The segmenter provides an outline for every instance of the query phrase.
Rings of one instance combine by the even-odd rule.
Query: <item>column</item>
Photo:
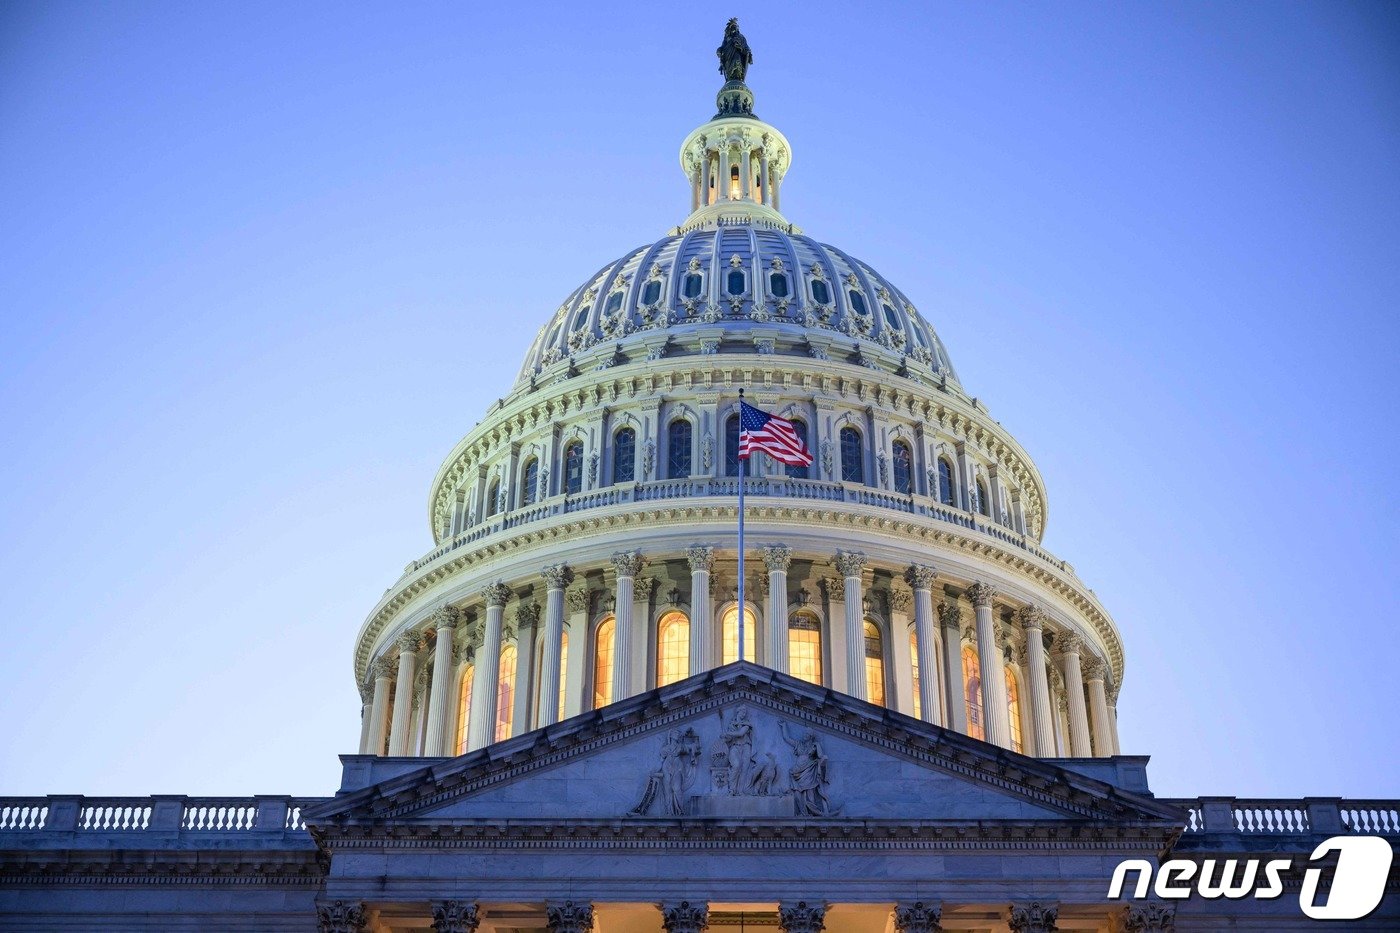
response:
[[[395,667],[393,660],[388,658],[379,658],[372,663],[371,670],[374,681],[374,689],[370,717],[370,725],[364,750],[365,754],[384,755],[387,728],[390,691],[394,681]]]
[[[752,199],[752,184],[751,153],[748,144],[745,144],[742,152],[741,163],[741,197],[748,199]]]
[[[567,669],[561,672],[565,691],[565,718],[575,716],[591,705],[585,696],[586,682],[585,671],[590,658],[589,610],[591,606],[591,593],[586,586],[578,586],[564,594],[569,623],[570,641]]]
[[[362,699],[361,726],[358,748],[358,754],[367,754],[368,742],[372,719],[374,688],[372,681],[359,684],[359,691]]]
[[[914,622],[918,667],[920,675],[919,692],[921,719],[926,722],[943,725],[938,714],[940,706],[939,681],[947,675],[938,670],[934,640],[936,636],[933,618],[932,587],[937,574],[933,567],[912,565],[905,571],[905,579],[913,591],[914,603]]]
[[[943,683],[947,718],[946,727],[963,734],[968,732],[967,712],[964,681],[962,674],[962,611],[954,597],[947,597],[939,606],[939,618],[943,636]]]
[[[714,559],[714,548],[705,544],[688,547],[686,552],[691,572],[690,671],[692,675],[714,668],[713,611],[711,605],[710,580]]]
[[[1113,755],[1113,741],[1109,718],[1105,684],[1105,662],[1093,654],[1082,661],[1082,670],[1088,690],[1090,706],[1093,751],[1096,756],[1105,757]]]
[[[389,738],[389,757],[409,755],[411,735],[412,694],[416,672],[416,654],[421,644],[421,637],[416,633],[406,633],[397,640],[398,655],[398,672]]]
[[[848,694],[862,700],[868,700],[865,666],[865,656],[862,572],[866,559],[864,553],[838,551],[835,560],[837,569],[844,581],[844,609],[847,681],[846,690]]]
[[[703,902],[682,901],[658,904],[661,912],[663,927],[666,933],[703,933],[709,925],[708,904]]]
[[[432,925],[434,933],[475,933],[480,923],[480,914],[477,902],[457,900],[435,901],[431,906],[433,920]]]
[[[431,617],[436,629],[432,678],[429,690],[429,703],[424,752],[425,756],[432,757],[449,755],[450,738],[448,734],[448,726],[452,713],[452,690],[455,679],[455,666],[453,661],[455,628],[460,618],[460,613],[455,607],[444,606],[434,612]]]
[[[829,675],[831,689],[841,693],[848,693],[847,682],[845,602],[845,583],[843,578],[825,578],[821,583],[827,600],[826,609],[827,629],[822,638],[823,652],[829,656],[829,664],[824,664],[825,670]]]
[[[781,902],[779,908],[779,926],[782,933],[819,933],[823,930],[826,907],[824,903],[809,903],[805,901]]]
[[[787,628],[787,605],[788,601],[787,574],[791,561],[791,548],[778,544],[763,548],[763,560],[768,571],[769,597],[766,624],[767,638],[762,658],[768,667],[785,673],[789,672]]]
[[[1086,709],[1080,658],[1082,643],[1079,637],[1071,632],[1057,636],[1056,645],[1061,655],[1069,717],[1071,752],[1071,757],[1092,757],[1090,735]]]
[[[769,162],[766,148],[760,150],[760,175],[762,188],[761,195],[761,203],[771,206],[772,202],[770,173],[769,172]]]
[[[942,903],[937,901],[926,902],[919,901],[911,903],[905,902],[896,905],[894,915],[894,926],[896,933],[940,933],[943,929],[941,922]]]
[[[977,643],[981,681],[986,741],[1004,748],[1010,748],[1009,715],[1006,695],[1004,661],[998,642],[992,610],[993,602],[996,593],[994,587],[978,581],[966,592],[974,606]]]
[[[1057,929],[1058,904],[1039,902],[1011,904],[1008,909],[1008,925],[1012,933],[1055,933]]]
[[[474,750],[494,742],[499,682],[499,668],[505,603],[512,591],[502,582],[498,581],[485,587],[481,593],[487,604],[482,643],[475,656],[468,740],[468,750]]]
[[[1017,619],[1024,630],[1026,639],[1027,673],[1034,734],[1034,748],[1038,757],[1054,757],[1055,747],[1049,687],[1043,638],[1043,622],[1046,614],[1037,606],[1027,606],[1017,611]]]
[[[512,724],[510,732],[511,737],[530,731],[531,712],[536,695],[536,679],[539,673],[534,670],[536,640],[540,622],[541,610],[537,601],[518,605],[515,616],[516,666],[513,700]],[[557,693],[555,699],[555,708],[557,713]]]
[[[565,590],[573,579],[573,573],[567,565],[562,563],[545,567],[542,572],[547,586],[540,676],[538,723],[540,727],[551,725],[558,720],[558,699],[560,691],[561,671],[560,666],[564,624]],[[585,646],[579,645],[577,650],[582,650]]]
[[[615,607],[615,629],[612,702],[617,702],[631,695],[633,638],[634,592],[635,577],[643,563],[642,555],[637,551],[615,553],[611,558],[616,574]]]
[[[717,192],[717,201],[724,201],[729,199],[730,183],[730,152],[727,143],[721,145],[719,152],[719,169],[716,186]]]
[[[890,686],[887,690],[887,707],[914,717],[913,656],[911,650],[911,630],[910,620],[913,596],[910,590],[895,586],[887,594],[887,601],[890,632],[888,653],[891,667]]]
[[[1112,741],[1112,754],[1116,755],[1121,754],[1120,747],[1120,740],[1118,729],[1116,714],[1116,697],[1110,697],[1110,704],[1108,710],[1108,717],[1110,726]]]
[[[702,206],[702,189],[704,173],[704,151],[702,147],[696,155],[694,170],[692,174],[692,212]]]
[[[546,903],[546,920],[549,933],[589,933],[593,928],[593,907],[591,902],[551,901]]]

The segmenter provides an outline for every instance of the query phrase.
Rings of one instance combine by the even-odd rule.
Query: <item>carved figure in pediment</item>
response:
[[[679,816],[685,812],[688,793],[694,782],[702,752],[700,739],[692,727],[684,730],[674,730],[669,733],[661,751],[661,802],[663,810],[667,815]]]
[[[814,732],[808,731],[795,735],[789,733],[786,722],[779,720],[779,729],[784,740],[793,751],[795,762],[790,774],[791,785],[798,815],[809,815],[822,816],[830,814],[831,810],[826,791],[829,781],[827,770],[827,759]]]
[[[754,732],[747,708],[740,706],[725,724],[721,711],[722,730],[721,738],[727,750],[727,772],[725,782],[731,795],[740,795],[748,792],[751,784],[750,776],[754,766],[753,755]]]

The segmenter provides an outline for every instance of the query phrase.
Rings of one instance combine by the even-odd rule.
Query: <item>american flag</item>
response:
[[[738,455],[740,459],[747,459],[753,450],[762,450],[781,462],[791,466],[809,466],[813,459],[791,421],[763,411],[741,401],[739,446]]]

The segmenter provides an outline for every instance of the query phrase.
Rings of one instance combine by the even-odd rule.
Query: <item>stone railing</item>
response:
[[[193,837],[240,835],[305,835],[305,823],[301,815],[303,807],[323,799],[280,796],[262,796],[239,798],[210,798],[171,796],[98,798],[77,796],[11,797],[0,798],[0,839],[11,834],[41,835],[63,832],[77,834],[160,834],[164,836]]]
[[[573,495],[558,495],[530,505],[493,516],[445,542],[405,568],[404,575],[412,574],[457,549],[546,518],[625,504],[711,497],[738,497],[738,478],[697,477],[620,485]],[[771,497],[875,507],[942,522],[991,537],[1025,551],[1065,573],[1074,576],[1073,567],[1040,548],[1032,538],[981,515],[963,511],[926,496],[898,494],[861,485],[779,477],[760,477],[745,480],[746,497]]]
[[[1327,835],[1367,835],[1400,836],[1400,800],[1346,800],[1337,798],[1259,799],[1224,797],[1205,797],[1194,799],[1163,800],[1187,811],[1186,833],[1221,833],[1253,836],[1314,834]]]

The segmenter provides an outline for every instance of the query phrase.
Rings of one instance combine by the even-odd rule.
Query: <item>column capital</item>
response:
[[[892,612],[906,613],[910,610],[913,600],[913,596],[912,591],[901,588],[893,588],[889,594],[889,607]]]
[[[837,577],[826,578],[822,581],[822,585],[828,598],[834,600],[845,600],[845,578]]]
[[[588,933],[593,929],[594,912],[592,902],[578,902],[567,900],[548,902],[546,906],[547,929],[552,933]]]
[[[1015,617],[1018,623],[1028,632],[1041,630],[1046,619],[1046,614],[1042,608],[1036,605],[1028,605],[1017,610]]]
[[[663,927],[667,933],[701,933],[708,928],[708,903],[682,901],[678,903],[663,903],[658,905],[662,915]]]
[[[574,613],[587,612],[590,607],[591,593],[587,587],[579,587],[566,592],[565,597],[566,605],[569,611]]]
[[[1067,631],[1058,634],[1055,639],[1054,645],[1057,653],[1061,655],[1073,654],[1077,656],[1082,652],[1083,642],[1080,636],[1073,632]]]
[[[461,611],[455,607],[445,605],[433,610],[428,619],[437,630],[454,628],[462,618]]]
[[[692,572],[701,571],[708,572],[712,571],[714,560],[714,547],[706,545],[695,545],[686,548],[686,554],[689,565]]]
[[[996,589],[991,585],[978,580],[968,588],[965,595],[973,604],[977,608],[990,607],[997,594]]]
[[[925,565],[911,565],[904,573],[905,581],[915,590],[931,590],[937,575],[936,569]]]
[[[561,563],[544,567],[541,572],[547,583],[547,589],[564,589],[574,580],[574,574],[567,564]]]
[[[941,925],[941,902],[920,902],[896,904],[894,914],[894,922],[896,933],[939,933],[943,929]]]
[[[421,649],[423,640],[421,634],[414,632],[406,632],[398,637],[395,642],[396,648],[400,655],[407,654],[415,654]]]
[[[488,606],[503,606],[511,594],[510,588],[499,580],[483,587],[481,594]]]
[[[516,609],[515,618],[517,627],[533,627],[537,625],[541,614],[541,609],[538,603],[521,603]]]
[[[360,901],[348,902],[338,900],[328,905],[317,905],[318,928],[321,933],[360,933],[368,927],[365,905]]]
[[[363,705],[369,705],[372,701],[374,689],[373,684],[373,677],[371,679],[358,685],[359,693],[361,697]]]
[[[1140,905],[1131,905],[1127,908],[1124,919],[1124,928],[1127,933],[1175,933],[1175,905],[1149,903]]]
[[[835,565],[839,573],[845,578],[860,577],[867,559],[865,553],[853,551],[838,551],[834,559]]]
[[[385,656],[377,659],[369,666],[372,674],[375,679],[392,679],[396,676],[398,664],[396,659]]]
[[[962,621],[962,610],[956,601],[950,600],[939,603],[938,608],[939,620],[943,627],[953,627],[961,631]]]
[[[435,933],[475,933],[480,923],[479,909],[476,902],[456,900],[446,900],[433,903],[431,907],[433,920],[432,925]]]
[[[619,577],[635,577],[645,562],[641,552],[633,551],[617,552],[611,556],[611,562]]]
[[[1057,929],[1058,905],[1052,903],[1030,902],[1010,905],[1008,923],[1012,933],[1054,933]]]
[[[809,904],[803,900],[796,903],[787,902],[779,905],[779,925],[783,933],[820,933],[824,928],[824,920],[826,909],[824,904]]]
[[[763,559],[768,572],[786,572],[790,567],[792,556],[791,550],[788,546],[781,544],[774,544],[763,548]]]
[[[1081,671],[1086,682],[1096,680],[1103,681],[1107,664],[1095,654],[1086,654],[1081,659]]]

